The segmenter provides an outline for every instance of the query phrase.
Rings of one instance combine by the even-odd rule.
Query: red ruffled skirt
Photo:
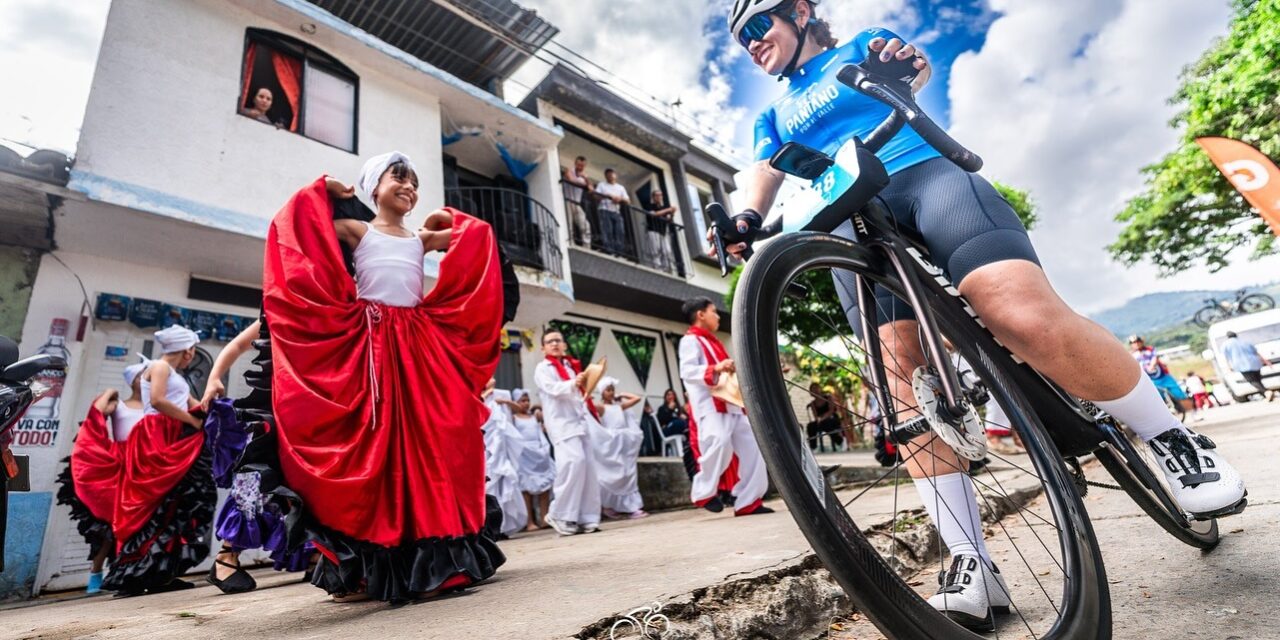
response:
[[[109,543],[115,556],[102,587],[127,592],[161,589],[199,563],[207,553],[216,494],[209,457],[204,448],[203,431],[188,429],[180,421],[158,414],[146,415],[136,424],[126,442],[113,442],[105,416],[92,407],[77,436],[68,466],[60,477],[59,502],[69,505],[79,530],[91,547],[90,559]]]
[[[500,268],[495,236],[487,223],[455,210],[452,240],[442,262],[438,282],[418,307],[391,307],[357,299],[353,280],[346,271],[332,221],[332,207],[322,178],[296,194],[273,220],[268,236],[264,274],[264,310],[271,336],[274,414],[279,436],[279,457],[286,485],[305,502],[308,534],[325,556],[312,581],[333,594],[367,589],[374,599],[401,600],[418,593],[468,584],[489,577],[505,558],[482,532],[485,519],[483,426],[488,414],[478,395],[497,367],[503,306]]]

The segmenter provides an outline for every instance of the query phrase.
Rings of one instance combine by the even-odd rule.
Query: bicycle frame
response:
[[[942,387],[942,404],[951,418],[959,419],[967,410],[968,401],[962,394],[957,371],[946,353],[932,308],[923,302],[925,290],[930,289],[946,304],[955,304],[982,326],[976,313],[937,268],[924,262],[921,252],[895,231],[886,205],[877,198],[852,215],[856,244],[866,252],[862,257],[868,264],[898,278],[904,289],[892,292],[909,303],[916,311],[927,359],[940,378]],[[1097,421],[1075,400],[1011,353],[1017,367],[1017,374],[1011,382],[1022,391],[1051,435],[1060,453],[1065,457],[1080,456],[1095,452],[1107,442],[1124,436],[1114,425]],[[881,407],[894,407],[888,392],[885,364],[882,358],[872,283],[856,274],[856,295],[860,317],[859,322],[872,379]],[[890,429],[896,424],[896,412],[884,411]]]

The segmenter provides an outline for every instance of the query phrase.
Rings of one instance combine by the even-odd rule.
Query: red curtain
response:
[[[284,55],[276,51],[271,51],[273,65],[276,72],[278,81],[293,111],[293,118],[289,130],[297,133],[299,120],[300,106],[302,63],[299,59]]]
[[[237,112],[245,110],[248,99],[254,68],[254,63],[256,58],[257,44],[250,42],[246,51],[244,61],[243,83],[242,90],[241,99],[238,105]]]

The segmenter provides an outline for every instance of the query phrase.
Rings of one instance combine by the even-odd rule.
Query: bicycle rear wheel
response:
[[[1212,324],[1225,319],[1229,316],[1222,308],[1216,305],[1210,305],[1202,308],[1195,313],[1193,320],[1194,323],[1202,328],[1209,328]]]
[[[831,289],[813,285],[837,272],[854,273],[900,294],[903,286],[881,268],[868,249],[828,234],[796,233],[768,242],[748,264],[736,292],[733,333],[744,396],[770,475],[807,540],[858,609],[889,637],[908,640],[955,640],[981,637],[934,610],[924,599],[932,594],[930,569],[943,569],[942,543],[929,537],[914,486],[901,484],[908,474],[898,463],[865,488],[844,490],[833,486],[804,439],[793,388],[807,389],[807,381],[787,379],[777,354],[791,349],[807,358],[827,360],[865,380],[857,362],[866,362],[866,354],[837,303],[813,298]],[[972,478],[980,505],[940,504],[950,514],[977,506],[1005,518],[985,518],[985,525],[995,533],[987,545],[1008,582],[1013,614],[997,619],[994,637],[1030,637],[1058,640],[1111,638],[1110,602],[1102,559],[1084,508],[1055,446],[1011,376],[1015,362],[964,310],[957,300],[929,281],[920,303],[931,306],[945,338],[956,346],[978,384],[984,385],[1026,447],[1027,457],[990,454],[995,460]],[[828,326],[833,337],[821,341],[795,335],[797,309],[809,322]],[[885,362],[886,377],[911,378],[916,366],[894,360]],[[901,385],[890,381],[894,403],[884,411],[909,411],[916,402],[897,391]],[[808,284],[806,296],[798,296],[797,281]],[[909,543],[922,537],[930,542],[922,546]]]

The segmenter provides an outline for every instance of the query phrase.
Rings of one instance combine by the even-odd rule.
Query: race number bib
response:
[[[860,173],[860,169],[857,157],[857,146],[856,139],[850,139],[837,152],[834,158],[834,164],[810,184],[804,187],[788,201],[783,222],[783,232],[788,233],[803,230],[822,211],[836,202],[856,181]]]

